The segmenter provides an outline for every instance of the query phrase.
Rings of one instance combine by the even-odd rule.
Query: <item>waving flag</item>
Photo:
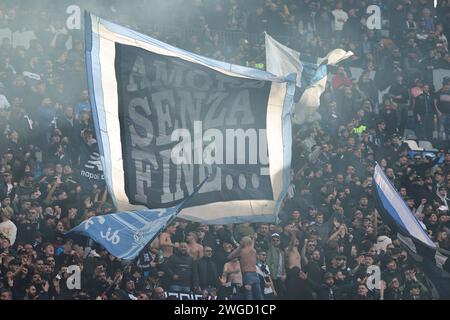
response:
[[[450,299],[450,259],[449,261],[450,252],[437,247],[435,243],[429,237],[425,227],[413,214],[384,173],[377,163],[374,173],[374,180],[376,187],[379,201],[382,207],[380,211],[384,222],[388,224],[392,229],[398,232],[397,237],[400,241],[402,245],[410,254],[423,271],[435,292],[433,297],[443,299]]]
[[[72,234],[79,234],[90,237],[96,242],[100,244],[110,253],[114,256],[126,260],[131,261],[135,259],[146,245],[152,241],[167,225],[168,223],[179,211],[178,206],[166,209],[126,212],[122,212],[114,214],[93,217],[85,221],[78,226],[67,233],[68,237]]]
[[[302,80],[303,66],[300,60],[300,53],[278,42],[266,33],[265,34],[266,60],[266,67],[268,71],[276,75],[285,75],[295,72],[297,75],[296,84],[298,88],[302,87]]]
[[[291,114],[295,89],[295,75],[288,77],[278,77],[266,72],[209,59],[180,49],[91,15],[86,16],[86,58],[90,94],[98,143],[106,184],[116,206],[120,211],[141,210],[148,208],[169,208],[177,205],[192,192],[194,187],[207,176],[211,177],[197,197],[182,213],[182,217],[193,221],[214,224],[249,222],[275,222],[281,204],[290,183],[291,139]]]
[[[154,240],[159,234],[188,204],[198,193],[206,182],[206,178],[195,190],[194,193],[187,198],[178,206],[165,209],[146,210],[129,212],[123,212],[101,216],[92,217],[70,231],[65,235],[79,234],[90,237],[96,242],[102,245],[109,252],[114,256],[126,260],[131,261],[135,259],[148,243]]]
[[[382,204],[386,211],[387,211],[397,227],[403,234],[419,241],[431,249],[436,249],[436,245],[430,238],[427,233],[425,228],[412,213],[387,177],[386,176],[378,164],[376,165],[374,175],[374,179],[377,191]]]
[[[300,97],[295,107],[293,122],[297,124],[303,124],[315,112],[320,105],[320,97],[325,91],[328,78],[328,66],[333,66],[353,56],[353,53],[340,49],[333,50],[325,58],[317,58],[305,56],[303,58],[299,52],[285,46],[278,42],[266,33],[266,59],[267,71],[279,76],[295,72],[297,75],[297,91],[296,96]]]

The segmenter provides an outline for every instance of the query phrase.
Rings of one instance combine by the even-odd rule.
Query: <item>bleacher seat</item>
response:
[[[419,146],[415,140],[404,140],[403,142],[407,144],[411,151],[424,151],[424,149],[420,147]]]
[[[425,151],[437,152],[439,150],[435,148],[434,148],[431,142],[429,141],[419,141],[418,143],[418,147],[423,149]]]

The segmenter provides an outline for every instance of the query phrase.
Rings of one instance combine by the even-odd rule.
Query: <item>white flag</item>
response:
[[[267,71],[275,75],[286,75],[294,73],[298,74],[297,75],[297,86],[301,88],[301,76],[303,69],[303,67],[300,61],[300,53],[288,47],[281,44],[267,34],[265,34],[266,58]]]
[[[312,118],[320,104],[320,97],[325,91],[328,78],[328,74],[327,65],[335,65],[354,55],[351,51],[348,52],[342,49],[337,49],[330,52],[325,58],[318,58],[315,63],[310,63],[302,62],[300,53],[281,44],[267,34],[266,35],[266,57],[267,71],[279,76],[289,74],[294,72],[297,73],[297,86],[305,90],[300,100],[295,106],[293,122],[297,124],[302,124]]]

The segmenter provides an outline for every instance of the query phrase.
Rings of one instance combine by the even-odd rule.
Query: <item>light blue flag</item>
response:
[[[384,222],[398,231],[397,238],[423,272],[428,286],[429,286],[432,299],[450,299],[450,252],[438,247],[429,236],[423,223],[417,219],[408,207],[384,173],[381,168],[377,163],[374,173],[374,181],[376,186],[378,197],[383,208],[380,213]]]
[[[165,209],[158,209],[127,212],[123,212],[102,216],[93,217],[83,222],[78,226],[67,233],[66,235],[79,234],[90,237],[96,242],[101,245],[110,253],[114,256],[124,260],[131,261],[135,259],[148,243],[154,240],[165,227],[167,226],[198,192],[207,180],[207,177],[190,197],[186,198],[180,205]]]
[[[129,212],[123,212],[102,216],[93,217],[83,222],[78,226],[70,231],[67,235],[74,234],[81,234],[89,237],[101,245],[114,256],[122,259],[131,261],[137,257],[142,249],[159,234],[159,233],[180,210],[176,207],[166,209]]]
[[[386,176],[379,165],[377,163],[374,173],[374,180],[379,198],[383,206],[390,218],[389,220],[395,223],[395,227],[405,235],[410,237],[418,241],[424,245],[432,249],[436,249],[436,245],[430,238],[427,233],[424,225],[418,220],[407,206],[392,184]]]

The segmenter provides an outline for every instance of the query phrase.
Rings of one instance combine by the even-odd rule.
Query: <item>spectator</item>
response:
[[[448,136],[448,132],[450,115],[450,101],[449,97],[450,93],[450,77],[445,77],[442,83],[443,87],[436,93],[435,98],[435,105],[437,113],[439,120],[439,132],[440,136],[444,139]]]
[[[397,123],[395,124],[399,126],[398,132],[403,132],[406,125],[407,111],[409,100],[409,93],[408,89],[404,83],[403,75],[399,75],[396,77],[396,81],[391,87],[389,93],[392,97],[392,102],[395,103],[395,110],[397,115]],[[391,106],[394,106],[392,103]]]
[[[160,287],[158,287],[153,290],[152,299],[153,300],[166,300],[166,295],[164,289]]]
[[[424,139],[430,141],[433,139],[434,125],[436,118],[436,111],[433,105],[433,100],[431,96],[429,85],[425,84],[423,87],[423,93],[417,96],[414,101],[414,110],[419,130],[417,130],[423,140]]]
[[[387,289],[385,290],[384,297],[385,300],[402,300],[403,294],[403,292],[400,286],[400,282],[398,278],[393,278],[389,283]]]
[[[271,235],[271,243],[269,246],[267,257],[267,263],[271,272],[271,276],[278,296],[282,299],[284,296],[284,282],[286,279],[286,272],[285,267],[286,265],[285,260],[285,256],[280,244],[280,236],[277,232]]]
[[[222,246],[219,246],[215,252],[214,251],[213,259],[217,266],[217,270],[220,276],[222,274],[223,268],[225,264],[228,260],[228,256],[232,251],[233,249],[233,245],[228,241],[230,240],[226,240],[222,242]]]
[[[77,119],[81,119],[81,114],[82,112],[89,113],[91,112],[91,108],[89,98],[89,94],[87,90],[83,90],[80,97],[80,102],[76,105],[75,112],[75,118]]]
[[[246,300],[262,300],[263,297],[260,286],[259,278],[256,272],[256,252],[254,248],[252,239],[248,237],[244,237],[241,241],[241,245],[231,253],[228,257],[229,261],[239,256],[243,279],[243,283],[245,292],[245,296]]]
[[[127,296],[128,296],[130,300],[139,300],[137,296],[138,296],[135,286],[135,281],[132,279],[128,279],[125,283],[125,292]]]
[[[2,222],[0,224],[0,235],[4,236],[5,237],[9,240],[11,246],[13,246],[16,240],[17,231],[17,227],[16,226],[11,220],[13,212],[12,208],[2,208],[1,211],[0,217]]]
[[[267,254],[264,250],[259,250],[257,257],[257,271],[261,285],[261,289],[263,293],[264,300],[273,300],[277,297],[277,293],[272,279],[269,266],[266,264]]]
[[[167,263],[166,269],[167,275],[170,280],[172,284],[170,288],[171,291],[189,293],[193,287],[193,281],[194,261],[192,257],[188,254],[188,246],[186,242],[180,243],[178,253],[171,256]]]
[[[432,16],[431,15],[431,10],[428,8],[424,8],[422,12],[422,18],[421,18],[425,26],[425,30],[430,33],[434,31],[434,20]]]
[[[223,268],[223,272],[221,278],[221,284],[223,288],[223,297],[239,297],[241,294],[241,290],[243,286],[243,277],[241,269],[241,264],[237,256],[232,259],[224,264]],[[231,250],[227,257],[231,254]]]
[[[357,287],[356,293],[354,296],[354,300],[372,300],[374,299],[372,295],[370,293],[366,285],[364,284],[359,284]]]
[[[342,37],[342,33],[345,24],[349,18],[348,14],[343,10],[343,3],[339,1],[336,5],[336,9],[332,11],[332,15],[334,16],[334,29],[336,36],[337,39],[340,39]]]
[[[5,110],[3,109],[7,109],[11,106],[7,98],[4,94],[5,92],[5,88],[4,84],[0,82],[0,109]]]
[[[297,267],[301,269],[301,255],[298,249],[300,242],[295,235],[293,231],[294,235],[293,235],[290,243],[288,246],[285,250],[286,257],[287,261],[286,268],[288,269],[292,269],[293,267]]]
[[[297,267],[295,267],[287,271],[286,290],[286,298],[289,300],[314,300],[314,290],[312,285],[308,278],[308,275]]]
[[[212,289],[218,289],[220,283],[216,265],[212,259],[213,252],[211,247],[203,247],[203,257],[197,261],[194,266],[194,286],[197,287],[198,291],[202,292],[206,290],[210,293]]]
[[[197,236],[195,232],[191,232],[187,235],[186,240],[188,247],[188,254],[196,261],[200,260],[203,256],[204,252],[203,246],[197,243]]]
[[[269,242],[267,238],[267,237],[269,233],[269,225],[267,224],[260,224],[258,228],[257,234],[255,242],[255,249],[260,250],[265,250],[267,251],[269,247]]]
[[[0,300],[13,300],[13,296],[11,291],[7,290],[5,290],[3,289],[0,294]]]
[[[172,223],[166,230],[166,231],[162,232],[159,237],[159,245],[161,248],[163,252],[163,257],[166,258],[170,258],[173,254],[173,248],[176,246],[172,243],[171,236],[175,234],[176,230],[176,223]]]

